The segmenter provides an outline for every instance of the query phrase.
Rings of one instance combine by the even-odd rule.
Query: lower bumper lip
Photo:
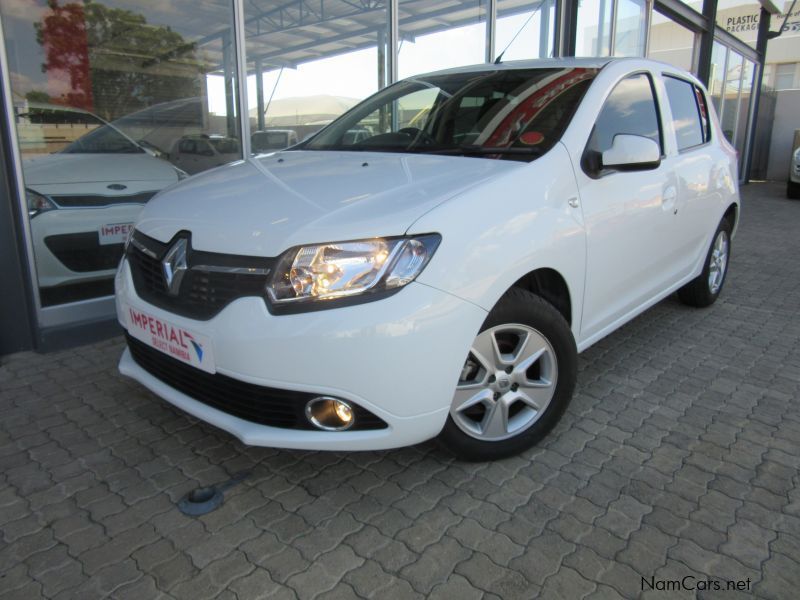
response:
[[[448,407],[427,414],[409,418],[393,418],[388,428],[379,430],[331,432],[312,430],[293,430],[260,425],[238,418],[203,404],[173,389],[149,374],[136,364],[127,348],[123,353],[119,365],[120,373],[135,380],[154,393],[178,408],[197,418],[232,434],[244,444],[291,449],[357,451],[388,449],[416,444],[436,436],[444,425],[448,412]]]

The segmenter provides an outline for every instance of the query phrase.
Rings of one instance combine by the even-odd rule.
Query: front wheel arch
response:
[[[573,322],[572,303],[569,287],[565,279],[557,270],[549,268],[537,268],[518,279],[511,287],[525,290],[543,299],[554,307],[562,316],[571,328]]]

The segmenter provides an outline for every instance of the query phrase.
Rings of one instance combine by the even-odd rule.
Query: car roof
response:
[[[484,63],[452,68],[430,72],[413,76],[408,79],[417,77],[476,72],[490,72],[506,70],[541,68],[602,68],[611,62],[630,61],[641,61],[646,59],[638,58],[624,58],[602,57],[576,58],[571,57],[567,58],[536,59],[509,61],[497,64],[491,63]]]

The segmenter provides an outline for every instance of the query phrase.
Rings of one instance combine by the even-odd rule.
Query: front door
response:
[[[670,261],[674,259],[676,250],[673,246],[678,192],[673,172],[663,160],[657,167],[634,171],[604,169],[597,160],[590,160],[610,148],[616,135],[627,134],[650,138],[664,148],[654,87],[649,73],[639,73],[627,77],[618,83],[606,100],[599,114],[588,142],[584,161],[577,173],[587,234],[587,270],[581,338],[586,340],[594,337],[623,319],[666,287]]]

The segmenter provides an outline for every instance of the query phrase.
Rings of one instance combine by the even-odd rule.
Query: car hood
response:
[[[169,163],[145,153],[129,154],[105,154],[93,153],[81,154],[56,153],[34,158],[26,159],[23,163],[26,185],[33,186],[38,185],[84,183],[106,183],[132,181],[172,182],[177,180],[175,168]]]
[[[165,191],[149,202],[141,214],[136,228],[146,235],[166,243],[180,230],[191,231],[193,247],[200,250],[243,255],[276,256],[290,247],[302,244],[349,240],[379,236],[402,235],[417,218],[442,202],[468,189],[526,165],[518,162],[472,158],[415,154],[331,151],[288,151],[225,166],[193,177]]]

